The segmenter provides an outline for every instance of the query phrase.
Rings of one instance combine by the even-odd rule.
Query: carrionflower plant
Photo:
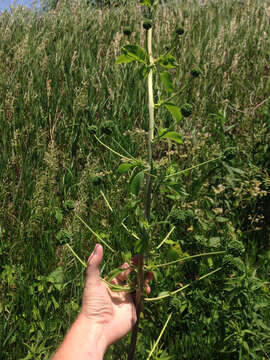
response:
[[[122,159],[117,170],[119,175],[125,175],[129,180],[129,189],[135,198],[134,215],[138,224],[136,232],[128,228],[123,218],[121,225],[135,240],[134,251],[137,255],[137,263],[132,276],[137,277],[129,280],[127,286],[114,285],[109,282],[123,269],[115,268],[102,280],[114,291],[130,291],[135,292],[135,301],[137,316],[137,322],[133,329],[128,356],[129,360],[134,359],[140,316],[144,301],[157,301],[165,299],[178,293],[189,287],[191,283],[183,286],[171,292],[163,291],[161,296],[150,298],[145,297],[144,288],[144,276],[145,270],[152,271],[160,267],[174,266],[181,262],[203,257],[226,254],[223,262],[224,268],[236,268],[239,264],[239,260],[234,260],[244,252],[242,243],[236,242],[229,244],[226,250],[203,253],[185,257],[162,264],[146,265],[146,255],[155,254],[162,247],[181,220],[182,213],[177,208],[172,211],[164,222],[171,217],[174,224],[165,237],[157,245],[153,240],[151,231],[157,223],[152,220],[151,215],[152,202],[154,197],[153,186],[161,183],[165,187],[171,188],[174,180],[183,173],[204,165],[210,162],[219,160],[222,156],[171,174],[164,170],[153,157],[153,152],[156,147],[165,142],[169,144],[182,144],[182,137],[177,129],[184,117],[192,116],[193,106],[188,103],[184,103],[179,107],[173,100],[185,91],[186,86],[177,89],[173,80],[173,72],[179,65],[173,55],[174,43],[170,46],[166,46],[163,53],[158,56],[154,56],[152,49],[154,20],[157,2],[153,0],[141,0],[140,3],[144,10],[143,28],[146,33],[146,47],[144,48],[137,44],[128,44],[123,47],[120,55],[115,62],[120,65],[132,63],[139,64],[141,77],[147,83],[148,105],[148,117],[147,152],[139,158],[135,158],[126,150],[122,148],[125,154],[120,153],[107,145],[101,136],[112,135],[115,125],[113,121],[108,120],[102,124],[100,129],[101,137],[97,136],[97,129],[92,126],[89,130],[98,142],[114,155]],[[168,111],[172,119],[171,127],[164,127],[161,121],[156,121],[154,111],[161,108]],[[99,241],[105,245],[110,251],[115,252],[113,248],[92,229],[87,224],[83,219],[76,215],[79,219]],[[203,73],[199,67],[195,67],[191,71],[190,81],[194,81]],[[196,281],[199,281],[219,271],[223,268],[219,267],[199,277]],[[109,201],[101,190],[102,197],[112,214],[114,211]],[[185,30],[179,26],[175,31],[177,36],[174,40],[183,35]],[[83,266],[87,266],[75,253],[69,244],[66,244]],[[126,26],[123,30],[124,35],[129,36],[132,30]],[[161,85],[156,87],[163,90],[157,92],[154,98],[154,86],[157,82]],[[98,185],[100,179],[94,178],[93,182]],[[170,315],[160,335],[161,336],[170,318]]]

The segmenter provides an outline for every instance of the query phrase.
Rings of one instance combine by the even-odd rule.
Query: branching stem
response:
[[[147,153],[148,165],[150,170],[147,176],[144,212],[145,218],[149,224],[150,220],[150,216],[152,196],[152,174],[153,170],[152,149],[152,142],[154,138],[154,110],[153,85],[153,71],[151,66],[148,76],[148,98],[149,120],[148,140],[147,145]],[[133,329],[132,333],[131,342],[128,355],[128,360],[133,360],[135,352],[139,325],[140,315],[142,309],[143,303],[144,272],[143,270],[144,264],[144,254],[139,254],[138,259],[137,288],[135,301],[137,317],[137,321]],[[147,49],[149,56],[150,66],[154,64],[154,60],[152,56],[152,27],[147,32]]]

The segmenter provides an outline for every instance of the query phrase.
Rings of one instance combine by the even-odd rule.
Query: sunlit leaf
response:
[[[180,134],[174,131],[169,131],[167,132],[159,138],[164,139],[165,139],[165,138],[170,140],[173,141],[177,142],[178,144],[182,144],[182,142],[183,142],[181,137]]]
[[[134,60],[145,63],[148,58],[148,56],[145,50],[141,47],[137,45],[134,45],[131,44],[124,46],[122,49],[124,55],[131,59],[132,62]]]
[[[166,92],[170,93],[174,91],[174,88],[172,74],[167,71],[163,71],[165,72],[161,72],[160,75],[161,81],[164,87],[165,91],[168,91]]]
[[[133,177],[132,178],[130,184],[130,190],[133,194],[137,196],[139,192],[144,176],[144,171],[141,171],[138,173]]]
[[[177,67],[178,65],[174,56],[170,54],[168,54],[168,55],[160,57],[158,61],[158,64],[164,68],[169,69],[173,69]]]
[[[150,8],[153,6],[154,2],[154,0],[140,0],[140,5],[143,6],[148,6]]]
[[[116,64],[129,63],[133,61],[135,61],[135,59],[125,54],[121,54],[116,60]]]
[[[129,171],[129,169],[133,167],[133,164],[128,163],[124,163],[120,165],[119,164],[119,168],[118,166],[117,172],[121,175]]]
[[[168,102],[163,104],[171,114],[174,120],[179,123],[182,120],[183,116],[181,113],[180,109],[177,105]]]

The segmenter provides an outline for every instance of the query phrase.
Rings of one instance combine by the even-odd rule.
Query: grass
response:
[[[116,172],[120,158],[105,149],[90,132],[90,125],[97,125],[99,130],[106,120],[113,120],[116,126],[112,136],[101,135],[101,140],[121,154],[125,148],[134,158],[145,152],[147,123],[147,95],[142,87],[135,87],[140,75],[130,66],[116,66],[115,61],[121,49],[128,41],[121,31],[129,25],[134,31],[129,39],[131,43],[145,43],[142,27],[143,18],[139,5],[96,9],[80,5],[71,6],[62,1],[56,10],[38,17],[27,10],[18,9],[11,15],[4,13],[0,16],[0,247],[0,349],[3,359],[48,359],[79,310],[84,274],[84,269],[64,244],[66,240],[85,262],[97,240],[78,219],[78,215],[118,253],[106,252],[102,272],[106,273],[133,254],[134,240],[121,225],[122,219],[136,233],[136,219],[130,216],[133,200],[127,189],[125,176],[119,177]],[[146,351],[158,337],[170,312],[174,313],[162,337],[159,352],[174,359],[261,359],[270,357],[269,318],[269,215],[269,129],[270,110],[269,51],[270,47],[269,6],[266,1],[247,1],[242,5],[235,1],[210,2],[200,7],[197,2],[180,1],[178,7],[174,4],[160,7],[155,32],[154,53],[160,53],[173,38],[175,27],[183,24],[185,31],[174,50],[180,66],[176,73],[176,84],[180,87],[187,85],[187,90],[175,101],[180,105],[186,102],[193,103],[193,116],[183,120],[178,129],[183,136],[183,144],[169,149],[167,144],[155,148],[154,157],[159,159],[159,166],[170,161],[170,173],[178,172],[222,155],[227,148],[226,158],[183,173],[170,193],[160,185],[154,190],[160,193],[153,205],[152,218],[162,222],[173,207],[182,210],[176,229],[161,249],[159,257],[148,261],[162,264],[206,250],[218,251],[229,238],[240,238],[246,246],[242,272],[235,272],[225,279],[216,275],[199,283],[188,291],[167,301],[147,304],[141,324],[137,354],[138,359],[147,357]],[[157,297],[162,290],[175,291],[175,283],[186,284],[212,270],[213,265],[220,266],[219,259],[206,259],[156,271],[151,297]],[[108,350],[107,359],[124,359],[128,341],[124,340]],[[160,224],[154,228],[152,241],[158,245],[170,230],[169,224]],[[190,68],[201,66],[204,75],[197,81],[189,84]],[[170,125],[171,118],[161,109],[157,116],[164,125]],[[113,210],[112,214],[100,190],[105,194]]]

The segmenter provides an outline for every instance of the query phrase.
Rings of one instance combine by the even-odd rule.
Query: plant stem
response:
[[[175,290],[172,292],[168,292],[167,294],[154,298],[147,298],[144,300],[149,301],[155,301],[160,300],[164,298],[172,296],[179,292],[180,292],[191,286],[194,282],[192,282],[188,284],[179,289]],[[199,281],[205,278],[210,276],[215,273],[221,270],[223,268],[221,267],[218,268],[198,278],[196,281]]]
[[[176,260],[166,263],[155,265],[150,266],[149,268],[153,269],[155,268],[167,266],[175,264],[181,262],[191,259],[197,258],[198,257],[209,256],[225,254],[227,252],[222,250],[222,251],[211,252],[207,253],[203,253],[189,256],[181,258],[177,260]],[[172,228],[171,232],[173,230]]]
[[[151,67],[148,76],[148,98],[149,120],[148,138],[147,153],[148,164],[150,169],[148,176],[147,174],[146,190],[144,212],[145,218],[149,224],[150,219],[150,215],[152,196],[152,174],[153,170],[152,149],[152,142],[154,138],[154,109],[153,86],[153,71]],[[138,332],[139,326],[140,314],[142,309],[143,303],[143,299],[144,273],[143,269],[144,263],[144,254],[139,254],[138,259],[138,266],[137,283],[138,285],[136,293],[135,303],[136,307],[137,321],[133,329],[132,333],[131,342],[128,355],[128,360],[133,360],[136,346]],[[154,62],[152,55],[152,27],[147,32],[147,48],[150,62],[150,66],[152,66]],[[149,240],[147,237],[147,241]]]
[[[170,321],[172,314],[173,313],[170,313],[166,321],[156,342],[155,342],[153,347],[147,358],[147,360],[149,360],[154,352],[163,334],[167,326],[169,321]]]

